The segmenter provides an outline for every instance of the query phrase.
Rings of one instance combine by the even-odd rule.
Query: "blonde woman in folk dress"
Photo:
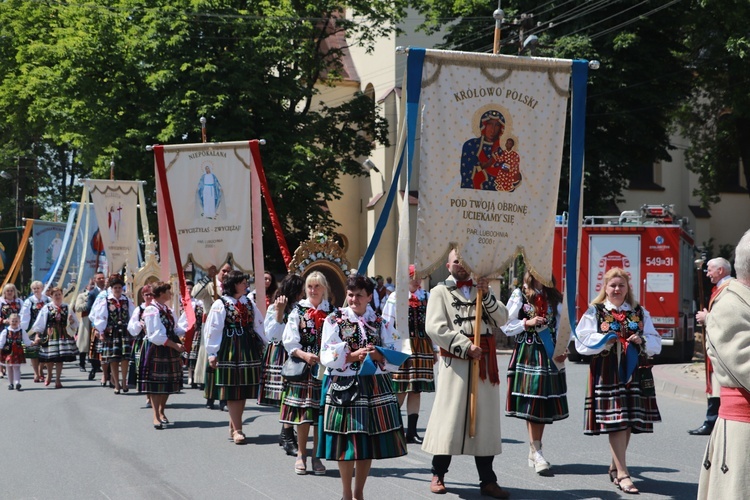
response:
[[[397,397],[393,392],[390,374],[399,368],[387,362],[376,346],[397,351],[401,351],[401,339],[391,324],[386,321],[369,306],[374,290],[373,282],[364,276],[350,276],[347,281],[347,307],[334,311],[324,322],[320,361],[327,367],[324,385],[325,400],[317,457],[338,461],[343,490],[343,500],[364,499],[364,488],[373,460],[398,457],[407,454],[405,438]],[[357,379],[359,398],[351,404],[340,406],[331,397],[331,382],[346,386],[353,376]],[[359,375],[361,365],[368,355],[377,365],[375,375]]]
[[[258,405],[281,407],[282,393],[284,386],[284,381],[281,375],[282,366],[286,362],[288,355],[282,341],[284,330],[289,316],[298,301],[304,297],[304,290],[305,282],[299,275],[291,274],[285,277],[280,284],[267,311],[264,323],[264,330],[269,342],[264,353],[261,385],[259,390]],[[293,425],[284,423],[282,427],[279,444],[289,456],[298,456],[297,437]]]
[[[43,294],[43,284],[39,281],[33,281],[30,286],[32,293],[23,303],[20,316],[21,328],[28,332],[30,327],[33,325],[41,309],[50,302],[49,296]],[[25,357],[30,360],[34,374],[34,382],[43,382],[44,376],[40,370],[40,365],[38,357],[39,353],[39,344],[34,342],[36,335],[34,333],[34,338],[30,337],[32,344],[25,348]]]
[[[631,494],[639,493],[630,476],[626,461],[626,455],[631,433],[653,433],[653,423],[662,421],[654,394],[644,394],[638,369],[631,374],[627,373],[628,356],[637,356],[640,365],[647,357],[661,353],[661,338],[655,329],[649,313],[635,302],[627,273],[621,268],[613,268],[605,273],[601,291],[580,320],[576,329],[576,350],[583,355],[593,355],[590,365],[590,371],[584,409],[584,435],[608,434],[612,458],[609,470],[609,478],[623,492]],[[616,338],[599,347],[595,347],[609,333],[615,334]]]
[[[100,353],[103,375],[101,386],[106,386],[110,371],[115,393],[120,395],[120,391],[128,392],[127,381],[128,367],[132,350],[132,338],[127,329],[128,324],[135,308],[131,300],[123,293],[124,281],[118,274],[112,274],[108,281],[108,289],[105,294],[101,294],[97,297],[89,317],[100,343]],[[120,375],[122,379],[122,386],[120,380]]]
[[[55,388],[62,388],[61,375],[63,362],[77,361],[79,353],[74,336],[68,333],[69,331],[76,332],[78,327],[78,321],[75,314],[63,300],[63,291],[56,286],[48,290],[52,302],[41,309],[31,330],[41,335],[42,339],[39,357],[41,363],[46,363],[47,375],[45,386],[49,386],[53,378],[53,365],[55,370],[56,380]]]
[[[545,339],[550,342],[550,347],[554,348],[562,307],[562,296],[556,289],[546,287],[527,271],[523,280],[523,289],[516,289],[506,305],[509,320],[503,328],[505,335],[515,337],[516,342],[509,363],[507,375],[508,390],[505,415],[525,420],[530,444],[528,463],[539,475],[549,475],[550,464],[542,454],[542,441],[545,425],[569,417],[565,371],[557,368],[547,351]],[[566,355],[560,354],[555,361],[564,362]]]
[[[9,318],[11,314],[20,314],[22,307],[22,302],[20,298],[18,298],[18,293],[14,284],[8,283],[2,288],[2,296],[0,296],[0,324],[1,322],[3,327],[9,325]],[[6,369],[4,365],[0,365],[0,372],[2,377],[4,377],[6,373]]]
[[[320,407],[321,391],[321,381],[317,377],[320,362],[319,358],[323,323],[332,310],[328,300],[328,284],[324,275],[317,271],[309,274],[305,281],[305,298],[296,303],[289,315],[283,335],[284,346],[289,355],[302,359],[310,366],[306,380],[297,382],[286,381],[282,397],[281,414],[280,421],[285,424],[295,425],[297,429],[297,442],[298,452],[294,468],[295,474],[302,475],[307,474],[307,442],[311,423],[313,427],[313,457],[311,463],[312,471],[316,476],[325,474],[326,468],[314,453],[318,443],[318,434],[317,427]]]
[[[409,265],[409,302],[408,316],[409,342],[403,342],[404,352],[409,353],[410,357],[397,371],[392,374],[393,388],[398,397],[399,405],[403,405],[405,399],[407,403],[407,421],[406,442],[412,444],[422,444],[422,439],[417,433],[417,426],[422,392],[435,392],[434,371],[434,364],[436,360],[438,348],[425,332],[426,311],[429,293],[422,289],[420,282],[415,276],[415,265]],[[390,293],[383,309],[383,318],[390,323],[395,325],[397,302],[396,293]]]
[[[9,318],[9,325],[3,329],[0,336],[0,361],[7,366],[9,382],[8,390],[14,390],[21,391],[21,376],[20,365],[25,364],[24,347],[32,346],[32,342],[26,332],[20,325],[21,323],[19,315],[12,313]],[[40,340],[35,340],[37,346]]]
[[[139,391],[149,395],[153,410],[153,424],[155,429],[160,430],[169,422],[164,412],[169,395],[180,392],[182,388],[183,374],[181,354],[185,349],[178,335],[186,333],[178,324],[174,311],[167,305],[172,298],[171,284],[159,282],[152,286],[154,300],[145,310],[143,314],[147,342],[145,342],[141,357],[141,379],[139,383]]]
[[[209,366],[213,371],[207,371],[206,399],[226,400],[230,419],[230,435],[235,444],[244,444],[246,439],[242,429],[243,420],[242,416],[247,398],[257,398],[259,391],[262,347],[268,343],[263,331],[263,319],[257,307],[246,297],[247,283],[247,276],[240,271],[230,271],[223,276],[222,283],[223,296],[213,304],[207,318],[204,333],[205,348]]]

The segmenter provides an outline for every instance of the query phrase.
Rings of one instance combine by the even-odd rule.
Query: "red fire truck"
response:
[[[694,346],[694,315],[693,286],[695,273],[694,262],[694,242],[687,225],[688,219],[675,216],[672,205],[645,205],[638,211],[625,211],[619,216],[589,216],[584,218],[580,246],[580,270],[578,277],[576,300],[576,319],[580,318],[601,289],[603,276],[611,267],[621,267],[628,273],[636,300],[649,311],[657,330],[662,337],[662,352],[658,358],[674,361],[688,361],[692,358]],[[567,222],[564,216],[558,216],[555,231],[553,269],[555,276],[565,279]],[[577,357],[571,342],[571,359],[575,361]]]

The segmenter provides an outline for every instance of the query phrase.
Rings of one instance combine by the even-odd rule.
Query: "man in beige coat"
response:
[[[447,491],[443,481],[453,455],[473,455],[479,474],[481,495],[496,498],[509,498],[509,493],[499,487],[492,466],[494,456],[501,453],[499,376],[495,348],[493,328],[498,328],[507,321],[507,311],[504,305],[496,300],[485,278],[481,278],[474,284],[465,268],[461,265],[456,251],[452,250],[449,255],[447,267],[452,275],[432,289],[426,312],[426,332],[441,351],[438,373],[437,389],[432,414],[427,427],[422,449],[433,454],[431,492],[441,495]],[[475,438],[469,437],[469,401],[471,359],[480,360],[480,379],[478,383],[478,395]],[[483,291],[481,334],[481,348],[473,345],[474,326],[476,314],[477,290]]]
[[[710,436],[701,469],[698,493],[698,500],[747,498],[750,490],[750,454],[748,450],[750,443],[750,230],[743,235],[735,250],[735,269],[737,277],[720,291],[706,317],[707,335],[707,353],[714,369],[714,375],[720,386],[721,405],[719,409],[718,418]]]

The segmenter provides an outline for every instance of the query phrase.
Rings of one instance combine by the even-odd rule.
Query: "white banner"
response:
[[[435,51],[429,50],[426,55],[423,67],[418,219],[417,223],[416,264],[419,274],[424,275],[445,264],[449,248],[455,245],[466,267],[477,276],[498,276],[519,251],[523,254],[527,268],[548,284],[552,274],[552,244],[571,70],[571,60],[563,60]]]
[[[206,269],[212,265],[220,267],[230,256],[235,267],[247,272],[253,271],[251,221],[251,170],[253,161],[248,142],[174,145],[164,146],[164,159],[180,253],[181,265],[185,266],[191,260],[199,267]]]
[[[138,250],[137,215],[138,193],[142,181],[134,181],[86,180],[85,184],[90,193],[94,208],[102,242],[106,253],[110,273],[121,272],[122,267],[126,265],[131,272],[136,272],[138,268]]]

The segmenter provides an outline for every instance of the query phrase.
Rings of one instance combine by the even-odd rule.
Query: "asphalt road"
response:
[[[71,363],[63,371],[63,390],[32,383],[30,366],[24,366],[23,392],[7,391],[7,379],[0,380],[0,415],[3,421],[0,499],[177,499],[212,498],[283,499],[338,499],[342,495],[336,463],[326,462],[329,472],[324,476],[296,476],[293,471],[293,459],[285,455],[277,443],[279,426],[277,410],[249,403],[244,416],[249,445],[237,446],[228,441],[228,419],[225,413],[205,409],[201,391],[188,389],[170,398],[166,414],[173,423],[160,432],[153,429],[151,411],[144,408],[145,397],[134,392],[118,395],[90,381]],[[548,427],[544,439],[545,456],[553,465],[554,477],[539,477],[525,464],[528,448],[524,421],[502,418],[503,453],[495,458],[494,467],[502,487],[510,490],[514,499],[629,498],[611,485],[606,474],[609,459],[608,438],[583,436],[583,402],[588,366],[574,364],[568,367],[570,418]],[[704,403],[657,394],[663,421],[651,435],[633,435],[628,456],[631,472],[643,499],[687,499],[696,497],[698,476],[707,438],[688,436],[686,431],[701,423],[706,409]],[[408,456],[374,462],[365,497],[393,500],[437,497],[429,492],[431,456],[410,444]],[[441,498],[481,498],[472,457],[455,457],[445,480],[450,493]],[[432,395],[424,395],[419,426],[423,431],[430,415]],[[499,356],[501,375],[505,373],[509,356]]]

